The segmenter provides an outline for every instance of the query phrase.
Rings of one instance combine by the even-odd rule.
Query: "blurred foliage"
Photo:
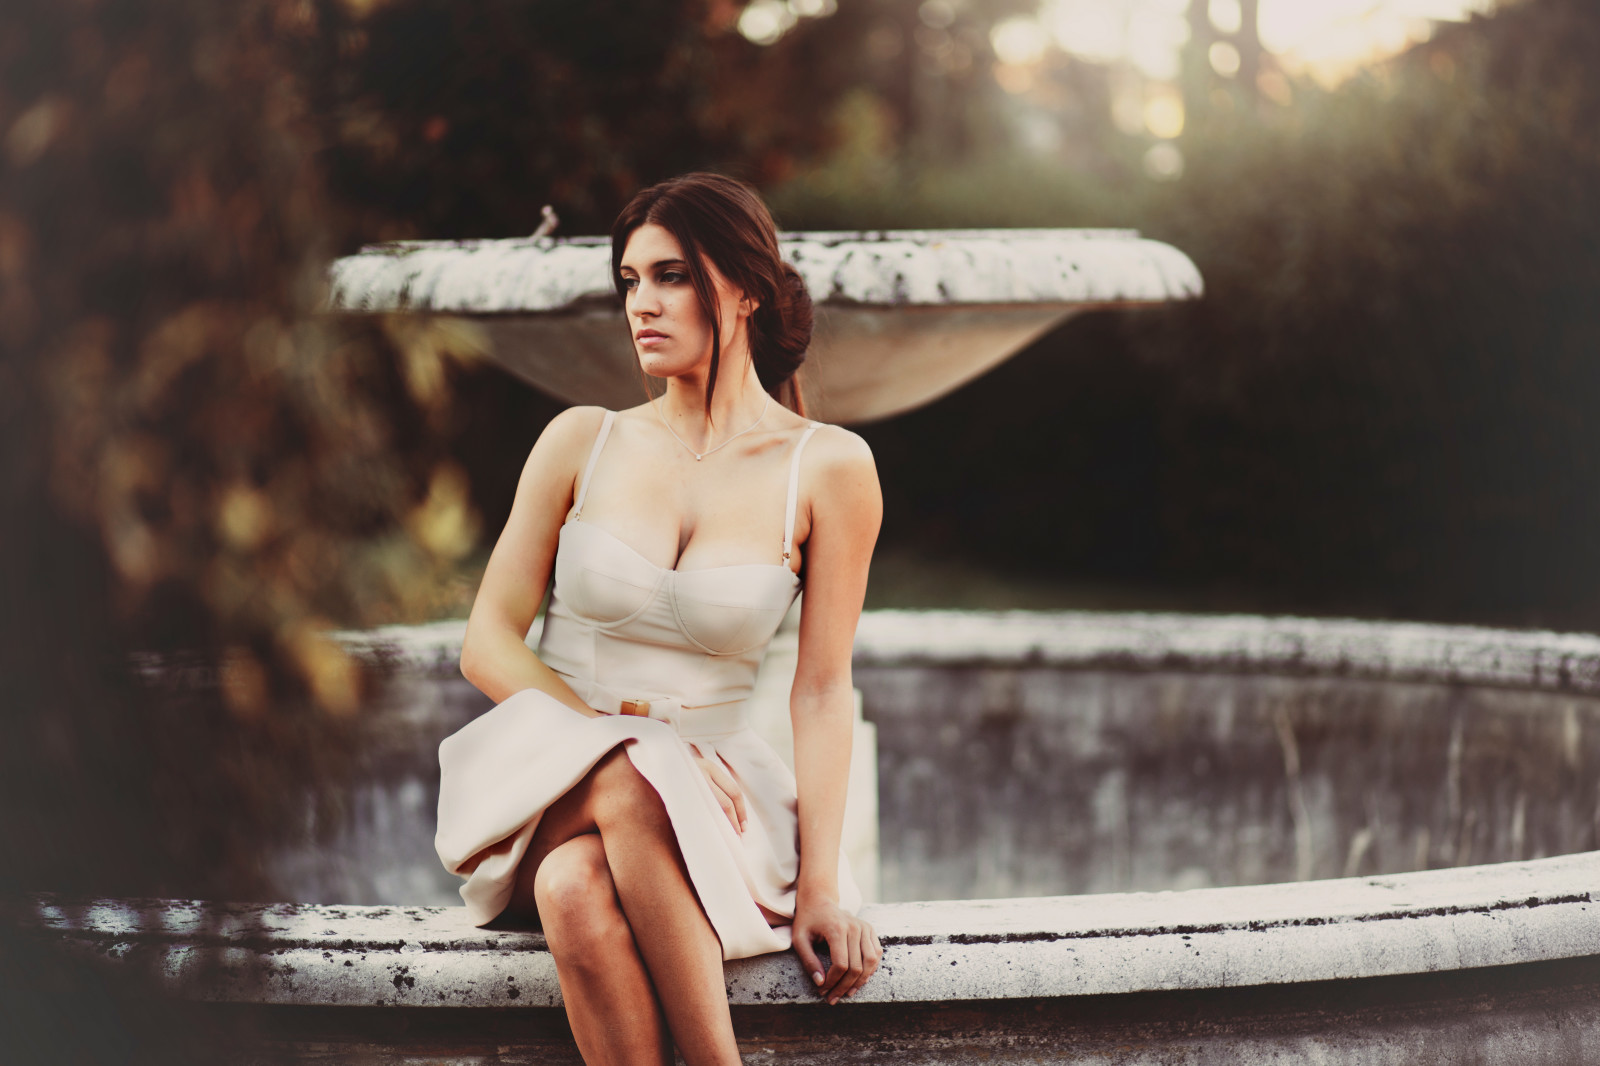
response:
[[[449,398],[457,365],[478,355],[482,340],[460,324],[421,320],[335,320],[316,313],[325,264],[349,222],[325,193],[305,94],[286,59],[319,29],[308,4],[257,0],[223,6],[191,0],[108,0],[67,4],[18,1],[0,9],[0,231],[0,540],[7,548],[4,630],[0,634],[0,695],[10,719],[0,770],[7,817],[0,883],[152,893],[180,883],[191,890],[244,896],[261,889],[261,848],[302,811],[302,782],[337,756],[341,729],[328,718],[356,710],[366,683],[355,662],[324,634],[338,622],[421,613],[418,594],[476,543],[464,473],[443,447],[456,415]]]
[[[1127,189],[1121,219],[1190,253],[1207,281],[1207,298],[1187,308],[1081,318],[943,403],[867,431],[891,496],[884,543],[1036,576],[1131,583],[1152,591],[1145,605],[1366,615],[1600,629],[1600,563],[1591,547],[1600,528],[1600,423],[1592,416],[1600,372],[1600,80],[1590,59],[1600,47],[1600,10],[1573,0],[1531,0],[1445,32],[1431,44],[1333,93],[1299,84],[1293,108],[1217,116],[1183,143],[1189,171],[1179,184]],[[1068,194],[1041,183],[1033,224],[1060,224],[1084,217],[1056,212]],[[1018,198],[1001,207],[974,204],[967,223],[1024,215]]]
[[[543,203],[559,204],[566,231],[605,231],[620,204],[651,176],[690,168],[719,146],[721,134],[705,95],[714,60],[711,36],[725,37],[738,13],[737,5],[630,2],[457,4],[442,0],[414,0],[392,4],[315,3],[318,29],[294,55],[323,144],[321,159],[332,192],[360,219],[367,238],[509,236],[533,232]]]
[[[850,0],[825,18],[804,18],[773,47],[758,46],[735,31],[744,3],[732,0],[451,3],[446,0],[343,3],[315,3],[320,31],[293,52],[324,147],[320,157],[332,194],[357,218],[366,239],[501,237],[532,233],[547,202],[559,208],[562,234],[605,233],[622,205],[644,184],[709,166],[767,186],[832,153],[841,132],[833,116],[848,99],[866,99],[881,115],[894,139],[926,156],[971,153],[991,130],[988,29],[1003,17],[1035,6],[1027,0],[971,0],[939,38],[956,52],[940,77],[928,78],[917,42],[931,32],[918,18],[921,0]]]
[[[1188,352],[1203,373],[1173,375],[1161,495],[1194,536],[1169,535],[1167,566],[1271,589],[1275,600],[1394,615],[1600,628],[1600,560],[1591,549],[1600,530],[1600,425],[1592,414],[1600,383],[1600,82],[1591,59],[1600,47],[1600,13],[1590,4],[1548,0],[1511,8],[1477,33],[1461,32],[1413,60],[1307,108],[1299,124],[1196,161],[1191,199],[1171,205],[1152,230],[1199,255],[1212,295],[1206,303],[1132,339],[1135,352]],[[1228,189],[1252,189],[1226,216],[1217,209]]]

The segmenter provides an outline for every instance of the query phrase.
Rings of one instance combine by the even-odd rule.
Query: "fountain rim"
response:
[[[1147,306],[1201,298],[1205,286],[1196,265],[1178,249],[1129,229],[978,229],[968,230],[805,231],[780,234],[780,250],[805,279],[822,310],[929,308],[956,312],[993,307],[1015,307],[1059,316],[1090,307]],[[537,319],[615,301],[606,237],[582,236],[565,238],[533,237],[408,241],[368,245],[329,264],[325,310],[344,313],[407,312]]]
[[[862,909],[885,947],[884,970],[853,999],[860,1004],[1032,999],[1268,986],[1463,971],[1593,957],[1600,938],[1600,851],[1540,859],[1383,876],[1148,893],[871,904]],[[540,933],[473,928],[463,908],[69,898],[37,893],[25,905],[21,924],[125,973],[134,970],[177,999],[310,1006],[557,1007],[561,1002],[554,966]],[[765,1006],[814,1004],[815,995],[791,952],[727,962],[724,975],[732,1004]]]
[[[877,244],[900,242],[919,243],[946,243],[956,240],[988,240],[1131,241],[1146,240],[1138,229],[1123,227],[1026,227],[1008,228],[989,227],[985,228],[820,230],[778,231],[779,244],[815,244],[830,246],[852,243]],[[356,254],[390,255],[399,256],[421,250],[471,250],[483,247],[532,248],[542,250],[560,247],[610,247],[609,235],[570,235],[533,237],[423,238],[373,242],[362,245]]]
[[[1150,673],[1165,672],[1454,685],[1600,696],[1600,635],[1429,623],[1287,616],[1140,612],[880,609],[862,612],[853,657],[855,667],[1029,667]],[[333,636],[351,653],[373,665],[426,676],[455,676],[466,620],[446,621],[335,632]],[[537,643],[543,619],[536,620],[527,640]]]

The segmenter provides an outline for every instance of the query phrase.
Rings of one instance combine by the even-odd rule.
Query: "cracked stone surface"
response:
[[[1199,296],[1203,285],[1193,263],[1178,250],[1127,230],[1036,229],[1008,230],[820,232],[783,234],[780,244],[784,257],[798,269],[817,302],[889,307],[998,304],[1110,302],[1155,302]],[[334,310],[377,311],[403,310],[485,314],[554,312],[614,301],[607,238],[581,238],[398,242],[370,246],[331,265],[329,305]]]
[[[860,423],[906,411],[931,401],[995,366],[1072,315],[1092,308],[1149,306],[1200,297],[1204,286],[1195,266],[1181,251],[1128,230],[1029,229],[785,234],[781,251],[803,277],[818,306],[817,326],[801,377],[809,415],[831,422]],[[531,384],[568,403],[630,408],[643,398],[636,356],[611,283],[608,242],[602,238],[400,242],[371,246],[330,265],[328,306],[330,310],[452,316],[455,335]]]
[[[1000,900],[879,904],[865,909],[886,948],[883,969],[855,998],[862,1003],[931,1003],[1273,985],[1505,966],[1594,955],[1600,942],[1600,911],[1593,894],[1600,881],[1600,852],[1531,861],[1380,877],[1174,892]],[[205,1001],[352,1006],[555,1006],[561,1002],[554,967],[540,933],[476,930],[460,908],[345,907],[283,904],[245,905],[155,900],[72,901],[39,896],[27,924],[110,966],[133,967],[181,998]],[[808,1004],[817,1000],[792,953],[780,953],[728,964],[727,989],[735,1005]]]
[[[1099,612],[884,610],[863,613],[855,642],[856,665],[1035,665],[1335,676],[1487,685],[1600,694],[1600,636],[1478,627],[1286,617]],[[456,674],[465,621],[448,621],[419,626],[391,626],[341,634],[346,645],[371,660],[432,676]],[[537,643],[537,621],[528,642]]]

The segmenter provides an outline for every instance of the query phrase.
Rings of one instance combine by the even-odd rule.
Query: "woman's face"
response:
[[[675,377],[709,365],[713,340],[711,323],[700,307],[680,244],[667,229],[649,222],[633,232],[625,246],[619,270],[625,288],[625,309],[637,356],[645,373],[657,377]],[[718,300],[721,317],[724,354],[738,341],[747,312],[741,305],[740,296],[708,260],[704,265]]]

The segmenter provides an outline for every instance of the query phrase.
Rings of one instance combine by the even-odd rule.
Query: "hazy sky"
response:
[[[1259,27],[1264,47],[1280,55],[1289,67],[1334,76],[1365,61],[1391,54],[1426,36],[1429,19],[1461,19],[1491,6],[1490,0],[1260,0]],[[1068,51],[1101,60],[1126,57],[1150,77],[1169,78],[1176,74],[1177,53],[1187,38],[1186,12],[1190,0],[1043,0],[1037,24],[1045,31],[1039,46],[1052,38]],[[1024,56],[1028,48],[1026,19],[998,29],[997,50]],[[1238,0],[1210,0],[1212,18],[1221,26],[1238,25]]]
[[[1259,0],[1259,29],[1262,42],[1290,71],[1309,73],[1327,82],[1336,82],[1365,63],[1394,54],[1429,35],[1431,20],[1459,20],[1492,7],[1496,0]],[[1102,62],[1127,59],[1148,78],[1167,81],[1176,77],[1180,52],[1188,37],[1187,13],[1191,0],[1041,0],[1037,16],[1008,19],[995,27],[992,38],[997,55],[1009,64],[1026,65],[1040,58],[1054,44],[1074,54]],[[739,30],[762,45],[776,40],[801,19],[826,17],[836,11],[838,0],[751,0],[739,19]],[[936,30],[952,24],[959,0],[924,0],[919,11],[923,22]],[[1208,3],[1213,22],[1225,31],[1239,26],[1239,0],[1194,0]],[[1225,45],[1221,57],[1214,52],[1212,61],[1228,65]]]

